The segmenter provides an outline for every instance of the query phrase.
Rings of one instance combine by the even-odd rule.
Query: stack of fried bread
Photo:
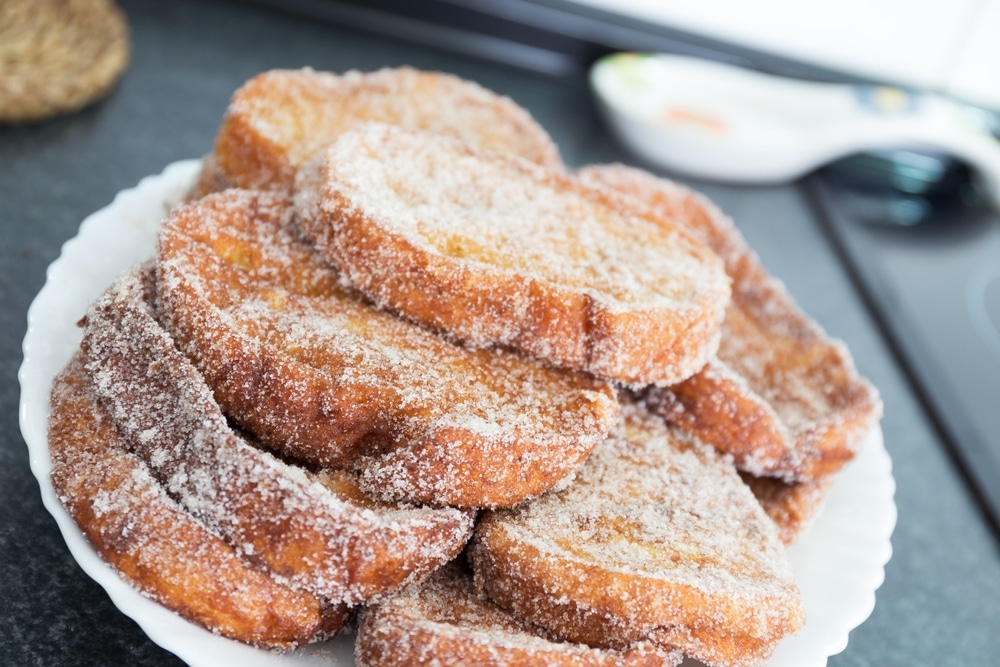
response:
[[[268,649],[287,649],[329,638],[356,621],[355,658],[360,665],[676,665],[686,656],[713,666],[760,666],[806,619],[785,548],[819,512],[827,487],[880,417],[878,393],[856,373],[847,350],[807,318],[748,248],[732,222],[699,194],[631,168],[601,165],[570,173],[544,130],[515,103],[453,76],[404,68],[371,73],[267,72],[237,90],[189,200],[170,212],[160,231],[156,257],[123,273],[87,311],[80,350],[53,384],[49,439],[56,493],[99,554],[145,594],[212,632]]]

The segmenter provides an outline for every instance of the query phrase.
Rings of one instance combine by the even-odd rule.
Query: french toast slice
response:
[[[599,647],[622,648],[642,640],[676,648],[708,665],[745,667],[764,664],[782,638],[802,627],[804,614],[799,592],[777,531],[727,457],[669,425],[641,404],[622,397],[621,418],[607,440],[596,448],[571,485],[514,508],[487,512],[481,518],[469,550],[478,587],[500,606],[519,617],[548,629],[559,638]]]
[[[357,469],[364,492],[379,499],[467,507],[508,506],[543,492],[568,477],[613,425],[618,404],[610,384],[587,374],[551,368],[516,353],[497,349],[470,350],[453,344],[430,331],[379,310],[341,283],[341,276],[296,232],[287,198],[271,193],[229,190],[177,208],[161,231],[158,263],[160,308],[168,329],[204,375],[225,413],[269,446],[316,465]]]
[[[351,605],[373,600],[426,576],[461,552],[471,534],[474,512],[398,504],[376,504],[361,497],[356,480],[345,474],[317,474],[256,447],[232,430],[201,375],[177,348],[155,318],[153,273],[150,266],[127,271],[91,306],[85,319],[82,348],[97,396],[131,447],[179,503],[229,543],[242,557],[274,574],[281,582]]]
[[[453,75],[402,67],[366,73],[350,71],[340,75],[308,69],[268,71],[253,77],[234,93],[216,137],[214,151],[220,174],[235,187],[291,192],[296,170],[343,132],[365,121],[381,121],[450,135],[491,150],[512,152],[534,162],[558,167],[562,163],[554,142],[529,113],[511,100]]]
[[[53,462],[51,480],[58,498],[96,552],[136,589],[190,621],[226,637],[262,647],[290,648],[336,635],[350,617],[347,605],[334,605],[309,592],[290,588],[240,557],[236,551],[172,500],[139,457],[129,451],[128,443],[98,402],[79,352],[53,382],[47,441]]]
[[[555,365],[584,370],[628,385],[673,384],[694,374],[715,353],[730,286],[720,261],[713,253],[668,220],[653,218],[648,209],[604,188],[591,188],[557,170],[548,170],[512,155],[482,151],[451,138],[370,122],[342,135],[325,153],[325,159],[300,172],[296,195],[301,228],[354,285],[381,306],[475,346],[506,345]]]
[[[541,629],[518,620],[475,592],[471,573],[460,561],[454,561],[436,572],[426,581],[360,611],[354,657],[359,667],[397,667],[426,665],[453,666],[509,667],[535,665],[579,667],[670,667],[679,663],[683,657],[679,651],[664,649],[645,643],[624,650],[600,649],[552,639]]]
[[[601,165],[582,168],[578,173],[586,182],[609,187],[640,201],[701,240],[721,257],[733,282],[732,301],[726,312],[717,360],[710,361],[702,373],[672,387],[652,390],[651,403],[664,409],[666,418],[734,456],[738,467],[758,476],[777,476],[789,482],[813,480],[831,474],[853,458],[864,437],[881,418],[882,404],[877,390],[858,373],[846,345],[834,339],[801,310],[780,280],[769,274],[730,218],[708,199],[686,187],[624,165]]]

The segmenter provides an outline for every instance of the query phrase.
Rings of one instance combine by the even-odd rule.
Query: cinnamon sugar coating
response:
[[[877,390],[858,373],[845,344],[831,338],[798,307],[783,284],[768,273],[731,220],[706,198],[683,186],[622,165],[605,165],[582,168],[578,175],[588,182],[613,188],[641,202],[700,239],[721,257],[733,282],[732,301],[726,312],[718,355],[699,375],[669,388],[652,390],[650,399],[669,420],[735,457],[738,467],[755,475],[780,477],[788,482],[813,480],[834,473],[854,457],[863,438],[881,417],[882,405]]]
[[[716,351],[724,308],[729,298],[728,279],[714,254],[667,220],[654,218],[648,209],[605,189],[591,188],[557,170],[548,170],[514,156],[483,151],[449,138],[370,122],[342,135],[325,154],[325,159],[300,173],[296,197],[302,229],[357,288],[385,307],[474,346],[507,345],[558,366],[585,370],[628,385],[675,383],[697,372]]]
[[[472,529],[473,515],[467,511],[357,502],[356,482],[348,478],[328,480],[255,447],[232,431],[200,374],[176,347],[154,317],[152,273],[147,269],[123,273],[87,313],[82,346],[98,397],[132,447],[168,491],[193,515],[223,537],[240,555],[293,587],[309,590],[328,599],[349,604],[362,603],[416,581],[450,560],[463,548]]]
[[[763,665],[783,637],[801,627],[804,615],[799,592],[776,529],[727,459],[709,446],[670,427],[640,404],[623,400],[620,421],[607,440],[596,448],[571,485],[514,508],[486,513],[479,522],[471,549],[477,584],[498,605],[562,638],[595,646],[620,648],[641,640],[676,647],[709,665],[741,666]]]
[[[149,597],[191,621],[221,635],[260,647],[289,648],[330,637],[344,625],[350,612],[345,605],[334,605],[308,592],[291,589],[244,560],[233,549],[171,499],[140,458],[130,452],[128,442],[97,401],[79,353],[53,382],[48,438],[53,464],[51,480],[59,499],[94,549],[129,583]]]
[[[569,476],[613,425],[618,403],[610,385],[587,374],[550,368],[516,353],[496,349],[470,350],[451,343],[429,331],[376,309],[342,284],[340,275],[297,235],[286,198],[273,194],[231,190],[176,209],[161,232],[159,258],[159,293],[166,325],[206,378],[226,414],[285,455],[322,465],[357,469],[366,494],[383,499],[468,507],[508,506],[545,491]]]
[[[440,666],[526,667],[537,665],[572,667],[671,667],[679,663],[682,657],[681,652],[643,643],[624,650],[600,649],[549,638],[543,629],[526,624],[474,592],[472,573],[457,561],[445,566],[424,582],[363,610],[360,615],[355,654],[358,667],[398,667],[434,664]]]
[[[367,73],[350,71],[341,75],[310,70],[274,70],[257,75],[235,92],[218,132],[214,150],[222,176],[234,186],[255,189],[269,189],[290,192],[298,168],[345,131],[365,121],[378,121],[442,133],[491,150],[512,152],[534,162],[554,166],[562,165],[556,146],[530,114],[508,98],[496,94],[476,84],[451,75],[403,67]]]

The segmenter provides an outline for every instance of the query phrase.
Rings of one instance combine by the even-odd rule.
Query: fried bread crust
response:
[[[516,153],[531,161],[556,167],[562,164],[555,144],[529,113],[508,98],[496,94],[476,84],[451,75],[403,67],[367,73],[352,71],[340,75],[310,70],[274,70],[255,76],[235,92],[219,129],[213,150],[222,176],[235,187],[290,191],[298,168],[345,131],[365,121],[379,121],[446,134],[492,150]]]
[[[222,171],[217,158],[214,154],[208,154],[202,160],[201,167],[194,183],[189,190],[185,198],[188,201],[196,200],[215,192],[220,192],[233,186]]]
[[[472,530],[473,512],[445,508],[438,509],[359,502],[350,477],[324,477],[280,460],[233,433],[202,377],[157,322],[152,304],[155,289],[150,268],[125,272],[88,311],[82,345],[97,394],[134,449],[180,503],[219,534],[244,557],[289,584],[347,604],[363,603],[421,578],[452,559],[464,546]]]
[[[477,584],[497,605],[570,641],[615,648],[646,640],[677,648],[709,665],[763,665],[783,637],[801,628],[804,616],[799,593],[776,529],[727,459],[712,448],[670,427],[640,404],[623,403],[620,423],[577,474],[573,484],[512,509],[488,512],[481,518],[470,548]]]
[[[787,545],[791,544],[810,526],[821,511],[834,479],[831,475],[813,481],[788,483],[774,477],[757,477],[741,471],[741,477],[751,490],[764,510],[777,526],[780,539]]]
[[[691,232],[720,256],[733,280],[732,302],[727,309],[717,359],[710,361],[702,373],[667,389],[656,389],[650,399],[668,419],[734,456],[739,467],[757,476],[777,476],[789,482],[814,480],[835,472],[854,457],[862,440],[881,417],[882,405],[877,390],[858,373],[845,344],[831,338],[799,308],[783,284],[768,273],[731,220],[706,198],[685,187],[624,165],[602,165],[583,168],[578,174],[587,182],[611,187],[639,201]]]
[[[380,305],[474,346],[508,345],[557,366],[581,369],[625,384],[671,384],[695,374],[715,352],[730,285],[717,256],[667,220],[652,218],[648,209],[606,189],[588,187],[559,171],[547,170],[510,154],[490,153],[438,135],[369,122],[341,136],[325,154],[325,160],[300,173],[295,197],[302,229],[343,272],[349,281]]]
[[[171,499],[139,457],[129,452],[129,445],[97,401],[81,357],[78,353],[53,383],[48,438],[53,464],[51,481],[60,500],[98,554],[141,592],[187,619],[223,636],[262,647],[290,648],[335,635],[350,616],[346,605],[333,605],[306,591],[294,590],[275,581],[269,574],[244,561],[234,550]]]
[[[427,665],[476,665],[498,667],[526,667],[537,665],[576,667],[670,667],[679,663],[682,657],[680,651],[664,649],[645,643],[622,650],[598,649],[547,637],[544,630],[518,620],[475,592],[472,575],[462,563],[454,561],[433,574],[429,579],[375,605],[363,609],[360,614],[355,653],[358,667],[397,667]]]
[[[520,355],[502,350],[469,350],[373,307],[356,293],[341,286],[340,277],[293,229],[288,201],[274,194],[230,190],[176,209],[160,234],[159,293],[165,324],[205,376],[226,413],[269,445],[293,457],[321,465],[358,468],[364,492],[377,498],[468,507],[508,506],[546,490],[569,476],[613,425],[618,404],[612,386],[587,374],[550,368]]]

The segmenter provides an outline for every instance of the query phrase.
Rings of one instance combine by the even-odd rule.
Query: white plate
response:
[[[98,557],[59,503],[48,478],[51,467],[46,435],[51,381],[72,355],[81,337],[75,323],[120,271],[153,255],[157,228],[170,207],[181,199],[198,172],[199,161],[191,160],[171,164],[162,174],[145,178],[134,188],[120,192],[109,206],[84,219],[77,236],[66,243],[59,258],[49,266],[46,283],[29,308],[20,374],[20,427],[29,449],[31,468],[39,483],[46,508],[55,517],[71,553],[86,573],[102,585],[121,611],[136,621],[153,641],[195,667],[234,664],[250,667],[276,667],[282,665],[353,665],[350,637],[289,653],[276,653],[255,649],[205,631],[139,594]],[[807,626],[780,646],[771,663],[772,667],[822,667],[831,655],[846,648],[849,632],[869,616],[875,605],[875,592],[884,579],[884,567],[891,555],[890,538],[896,519],[891,461],[884,447],[881,430],[877,427],[870,435],[859,458],[840,474],[822,515],[790,551],[792,565],[801,587],[807,614]]]

